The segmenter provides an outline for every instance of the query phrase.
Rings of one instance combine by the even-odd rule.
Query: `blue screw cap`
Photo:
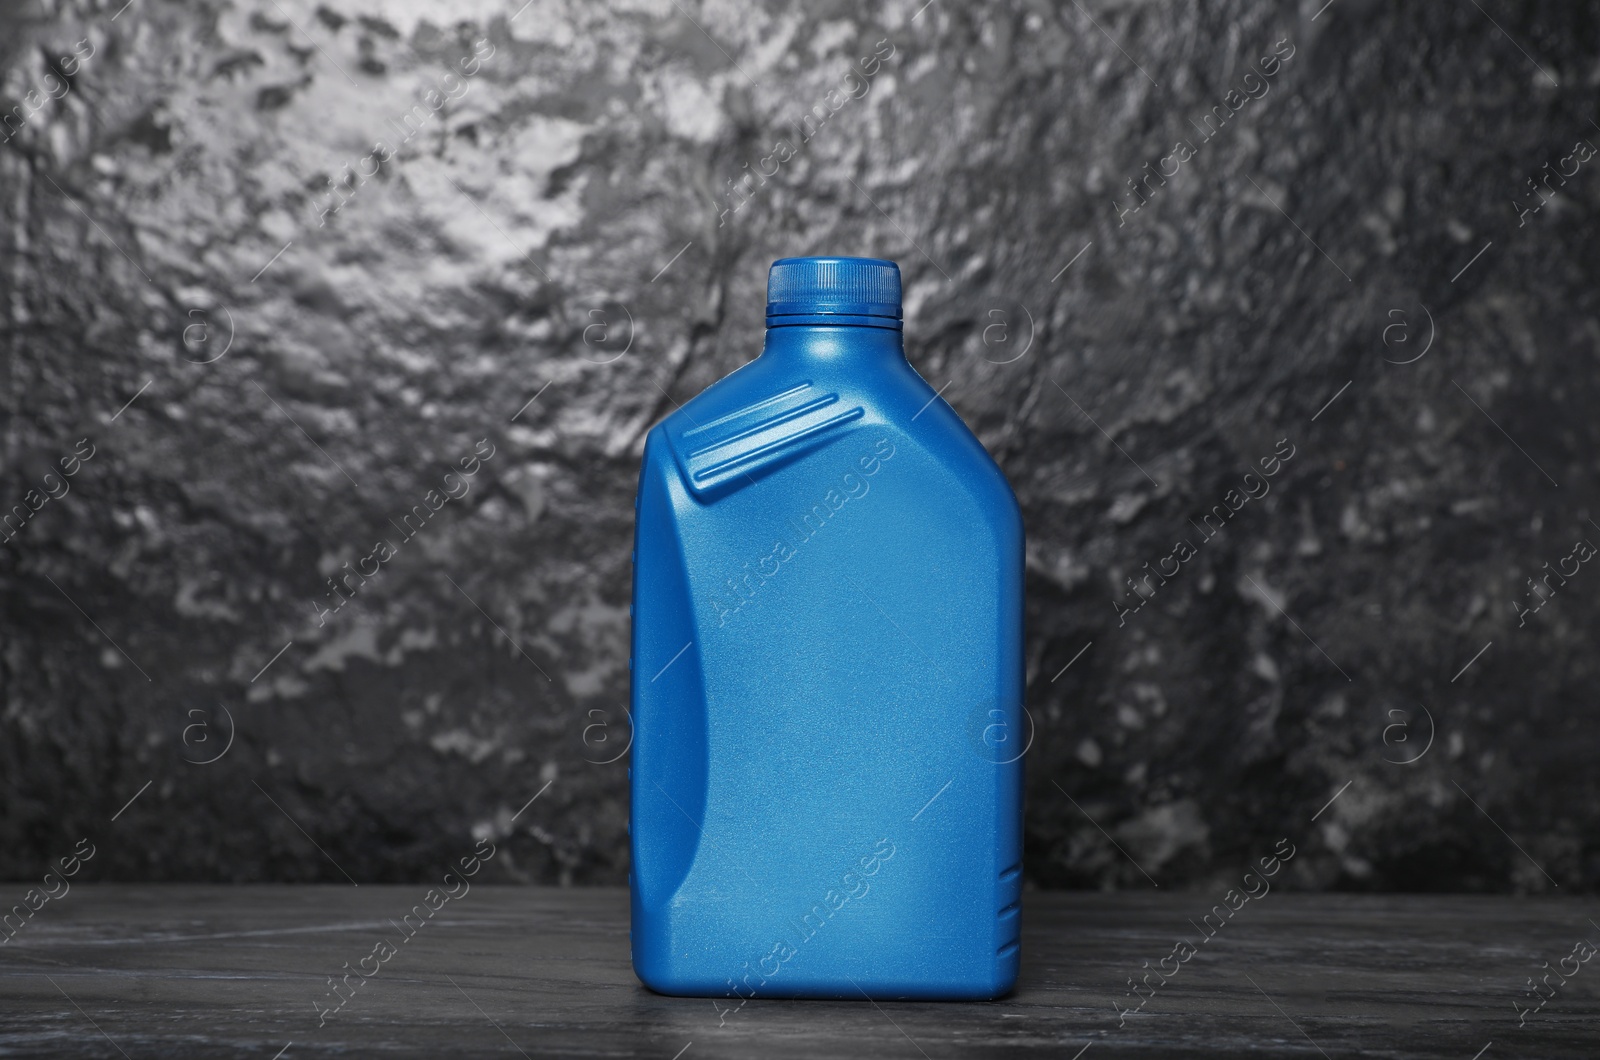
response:
[[[768,286],[767,327],[817,323],[860,324],[898,329],[901,325],[901,281],[899,267],[890,260],[851,257],[796,257],[776,260],[770,268]]]

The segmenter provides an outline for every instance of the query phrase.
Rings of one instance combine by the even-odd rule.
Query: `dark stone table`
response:
[[[1529,979],[1600,935],[1600,909],[1593,900],[1270,894],[1248,904],[1193,955],[1135,1014],[1120,1018],[1112,1003],[1134,1007],[1127,980],[1200,933],[1194,925],[1211,906],[1203,892],[1151,895],[1031,892],[1025,898],[1023,979],[1015,994],[994,1004],[752,1001],[736,1012],[713,1001],[656,997],[636,982],[628,963],[626,892],[480,886],[447,903],[389,958],[324,1020],[317,1007],[338,1005],[327,979],[401,934],[395,923],[427,893],[427,886],[81,885],[41,908],[0,951],[0,1056],[211,1057],[403,1056],[788,1057],[955,1058],[1015,1053],[1066,1058],[1288,1056],[1412,1058],[1594,1057],[1600,1054],[1600,964],[1567,959],[1573,975],[1552,977],[1543,1008],[1520,1021],[1515,1003],[1527,1004]]]

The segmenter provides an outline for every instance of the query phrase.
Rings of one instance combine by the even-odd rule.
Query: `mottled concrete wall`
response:
[[[0,504],[25,504],[0,543],[0,877],[22,877],[90,835],[98,878],[339,880],[432,878],[474,832],[499,840],[495,871],[526,881],[621,882],[627,872],[625,760],[602,764],[625,745],[631,496],[643,431],[672,407],[759,352],[765,265],[788,253],[861,253],[897,258],[906,276],[908,354],[1007,469],[1028,524],[1028,876],[1040,886],[1139,887],[1226,883],[1286,835],[1299,851],[1284,882],[1304,888],[1593,889],[1600,872],[1593,644],[1600,579],[1573,542],[1594,535],[1598,162],[1574,144],[1600,141],[1596,7],[1565,4],[1200,3],[785,5],[505,2],[423,5],[415,2],[0,3],[5,106],[16,130],[0,151],[6,378]],[[1516,612],[1543,563],[1577,569],[1535,613]],[[349,565],[374,571],[336,611],[328,580]],[[1172,572],[1140,610],[1126,578]],[[1200,521],[1216,505],[1239,509],[1208,539]],[[427,521],[409,538],[397,525],[418,504]]]

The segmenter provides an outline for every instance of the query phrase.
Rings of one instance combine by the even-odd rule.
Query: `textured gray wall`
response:
[[[1598,160],[1593,161],[1600,37],[1593,3],[1071,3],[746,5],[478,0],[449,7],[380,0],[90,3],[0,3],[5,105],[15,130],[0,152],[6,379],[0,504],[32,506],[0,535],[0,877],[28,878],[89,835],[97,879],[398,880],[433,876],[472,832],[496,838],[502,879],[617,884],[627,871],[624,748],[632,488],[643,432],[665,412],[759,352],[765,265],[788,253],[855,253],[897,258],[906,275],[908,356],[976,431],[1015,483],[1028,526],[1028,876],[1040,886],[1167,887],[1228,881],[1285,835],[1297,845],[1290,887],[1571,891],[1600,881],[1594,641],[1600,575],[1573,546],[1595,526]],[[1532,614],[1526,580],[1548,563],[1575,572]],[[1184,561],[1137,614],[1125,578]],[[327,580],[348,565],[378,572],[337,609]],[[1215,504],[1240,509],[1212,539],[1196,525]],[[410,539],[395,524],[416,505],[439,508]],[[1293,450],[1268,480],[1244,477],[1264,457]],[[794,125],[814,105],[828,117],[806,142]],[[1197,124],[1215,106],[1229,118],[1207,141]]]

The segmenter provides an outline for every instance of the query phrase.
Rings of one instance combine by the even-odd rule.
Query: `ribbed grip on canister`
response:
[[[857,317],[876,318],[881,326],[897,327],[901,314],[901,286],[899,268],[894,262],[879,259],[844,257],[801,257],[780,259],[771,266],[768,286],[767,323],[769,327],[797,321],[783,318],[836,317]]]

